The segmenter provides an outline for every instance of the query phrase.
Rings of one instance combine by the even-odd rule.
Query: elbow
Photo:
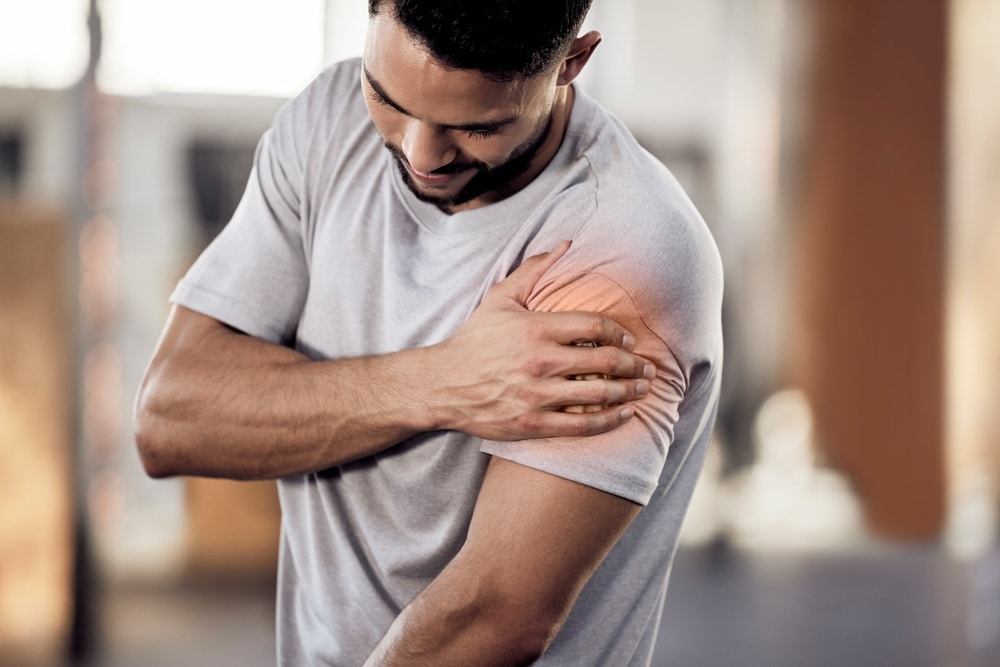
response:
[[[477,653],[477,665],[529,665],[540,659],[547,651],[561,628],[566,616],[561,610],[568,605],[553,605],[533,587],[511,586],[508,577],[483,571],[481,559],[465,559],[461,552],[433,583],[407,607],[394,624],[391,643],[409,652],[404,655],[416,663],[418,657],[426,660],[418,664],[432,664],[434,659],[453,651],[474,649]]]
[[[145,386],[140,389],[135,402],[133,418],[135,442],[142,466],[147,475],[155,479],[165,478],[177,474],[172,465],[171,461],[168,431],[165,418],[155,409],[155,400]]]
[[[562,629],[576,600],[576,594],[561,589],[540,586],[531,590],[515,589],[507,589],[499,595],[499,603],[494,607],[499,623],[508,629],[510,637],[514,640],[520,660],[517,664],[530,664],[540,659],[548,650]]]
[[[561,627],[561,620],[544,617],[539,617],[533,619],[524,625],[519,632],[515,633],[516,640],[516,653],[518,657],[518,664],[529,665],[540,659],[547,650],[555,638]],[[521,610],[522,614],[524,610],[522,606]]]
[[[529,665],[540,659],[546,652],[561,628],[566,615],[546,613],[544,605],[539,605],[537,599],[526,600],[520,599],[498,600],[494,599],[485,615],[487,624],[491,627],[495,645],[504,647],[504,664]]]
[[[157,444],[146,431],[137,428],[135,434],[136,443],[141,463],[146,474],[153,479],[162,479],[175,474],[168,464],[166,458]]]
[[[539,635],[534,635],[522,638],[514,653],[514,659],[512,664],[521,665],[530,665],[541,659],[551,642]]]
[[[504,645],[505,663],[517,665],[528,665],[532,664],[541,658],[547,650],[558,632],[559,625],[540,619],[528,620],[522,617],[517,619],[509,618],[497,621],[495,627],[497,645]]]

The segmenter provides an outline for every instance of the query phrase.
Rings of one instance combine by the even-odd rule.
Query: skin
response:
[[[153,477],[184,474],[262,480],[315,471],[371,455],[422,431],[449,429],[498,440],[591,435],[614,430],[635,416],[630,403],[647,395],[655,370],[650,362],[630,352],[636,339],[609,316],[591,313],[536,313],[524,306],[539,279],[569,248],[568,241],[547,254],[532,257],[490,291],[466,323],[449,339],[437,345],[380,356],[313,362],[296,351],[247,336],[217,321],[181,307],[174,307],[141,385],[136,401],[136,438],[144,466]],[[507,461],[493,459],[480,492],[466,543],[453,561],[397,618],[366,665],[522,665],[539,657],[554,638],[583,585],[637,513],[638,506],[619,497]],[[364,69],[403,112],[374,98],[366,75],[363,82],[373,122],[413,176],[410,187],[448,212],[484,206],[518,191],[538,174],[559,147],[572,103],[571,83],[601,40],[596,32],[579,37],[554,72],[532,79],[499,84],[472,72],[443,68],[413,42],[388,13],[371,19]],[[503,166],[520,154],[529,156],[522,171],[470,197],[462,194],[483,170],[471,165]],[[488,137],[474,136],[477,129],[496,126],[503,125]],[[602,376],[585,382],[569,379],[581,375]],[[586,410],[565,411],[568,406],[588,406]],[[601,347],[575,345],[590,340]]]
[[[466,544],[444,571],[401,613],[365,665],[369,667],[390,665],[439,667],[476,665],[492,666],[529,664],[542,655],[555,637],[585,583],[641,508],[633,503],[515,463],[496,458],[492,460],[474,512]]]
[[[639,510],[637,505],[618,497],[507,461],[494,458],[480,491],[467,541],[452,563],[398,617],[365,665],[505,665],[530,663],[542,655],[558,632],[582,587]],[[563,63],[552,72],[531,79],[497,83],[474,72],[443,68],[385,13],[370,23],[362,80],[370,116],[399,163],[410,188],[419,196],[451,212],[488,205],[517,191],[536,177],[559,148],[572,106],[572,82],[601,39],[595,32],[577,39]],[[520,156],[528,156],[522,172],[475,197],[463,197],[482,175],[473,166],[482,163],[495,168],[518,161]],[[574,413],[605,410],[605,403],[565,407]],[[468,127],[501,127],[484,137],[468,132]],[[560,535],[559,546],[551,544],[551,535]]]
[[[634,337],[610,318],[590,313],[534,313],[524,305],[540,275],[566,252],[567,243],[550,253],[530,258],[506,279],[491,288],[469,320],[448,340],[437,345],[378,356],[314,362],[299,352],[242,334],[213,319],[175,305],[138,391],[135,413],[136,439],[144,467],[150,476],[193,475],[239,479],[269,479],[317,471],[371,455],[420,432],[447,429],[496,440],[596,434],[616,428],[634,416],[630,406],[605,407],[595,413],[575,414],[561,410],[568,405],[614,406],[646,396],[655,370],[648,360],[626,351],[634,347]],[[569,380],[567,376],[602,372],[618,379],[586,382]],[[575,340],[596,340],[605,347],[586,348],[570,345]]]
[[[453,212],[489,205],[518,191],[535,178],[559,149],[572,105],[572,88],[568,85],[580,71],[601,38],[595,31],[579,39],[571,58],[553,71],[528,79],[497,83],[475,71],[444,68],[394,21],[390,12],[384,11],[370,21],[361,78],[369,115],[399,163],[410,188],[420,197],[438,204],[442,210]],[[524,168],[482,193],[475,193],[476,180],[483,180],[484,169],[500,170],[520,157],[531,158]],[[475,196],[464,196],[471,184]]]

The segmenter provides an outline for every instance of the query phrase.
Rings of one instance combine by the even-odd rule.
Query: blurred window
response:
[[[194,197],[196,216],[203,238],[204,246],[213,239],[235,212],[251,171],[255,150],[255,142],[242,145],[215,141],[207,139],[197,139],[188,146],[186,151],[187,175]]]
[[[88,55],[87,16],[87,0],[0,0],[0,86],[65,89],[75,83],[84,71]]]
[[[323,55],[324,0],[116,0],[101,0],[104,31],[102,61],[98,73],[98,84],[107,92],[124,95],[169,92],[270,95],[284,97],[294,95],[320,71]]]

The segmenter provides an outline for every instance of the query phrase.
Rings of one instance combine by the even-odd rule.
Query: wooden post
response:
[[[944,419],[945,133],[947,1],[943,0],[823,0],[816,3],[815,80],[810,105],[802,215],[798,221],[797,333],[799,354],[793,370],[812,402],[819,444],[831,462],[846,472],[856,486],[872,530],[881,536],[904,539],[931,539],[940,535],[945,509]]]
[[[71,374],[69,370],[64,261],[67,224],[57,216],[7,208],[0,212],[0,462],[0,664],[50,664],[60,662],[71,613],[73,495],[71,482],[70,409],[66,388]]]

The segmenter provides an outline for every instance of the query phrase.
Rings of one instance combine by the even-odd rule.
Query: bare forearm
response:
[[[493,458],[482,486],[465,545],[438,577],[398,616],[367,662],[366,667],[441,665],[526,665],[541,656],[554,640],[586,582],[639,510],[639,506],[619,497],[507,461]]]
[[[531,313],[523,307],[527,294],[558,255],[530,257],[510,276],[490,289],[473,315],[450,339],[429,347],[349,360],[313,361],[292,350],[238,333],[215,320],[180,307],[174,308],[139,392],[136,407],[136,437],[145,467],[152,476],[185,474],[239,478],[273,478],[331,467],[375,453],[424,430],[457,430],[478,437],[499,440],[590,435],[615,429],[633,417],[634,409],[626,404],[647,395],[655,370],[647,360],[631,353],[635,338],[610,319],[587,313]],[[573,382],[570,377],[592,374],[607,379]],[[571,343],[590,340],[605,347],[587,349]],[[596,406],[594,411],[563,410],[573,406]]]
[[[367,661],[364,667],[461,667],[472,664],[488,667],[505,667],[530,664],[540,657],[556,634],[558,622],[537,616],[537,600],[528,600],[526,604],[515,605],[513,600],[489,593],[483,598],[480,581],[457,581],[446,571],[401,613]]]
[[[381,357],[315,362],[294,351],[221,328],[204,333],[185,355],[171,355],[170,346],[181,341],[164,340],[146,375],[136,403],[137,439],[146,469],[154,476],[185,474],[251,479],[272,478],[330,467],[377,452],[432,424],[419,402],[421,393],[407,389],[405,378],[419,376],[420,350]]]

